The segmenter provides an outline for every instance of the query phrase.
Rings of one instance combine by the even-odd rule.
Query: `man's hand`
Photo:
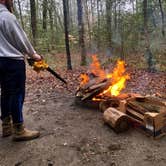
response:
[[[34,53],[32,57],[33,59],[33,60],[37,61],[41,61],[43,59],[42,56],[38,55],[40,54],[35,53],[35,55]]]

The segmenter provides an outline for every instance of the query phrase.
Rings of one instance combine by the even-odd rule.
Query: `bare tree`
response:
[[[108,48],[111,48],[112,44],[112,39],[111,41],[112,35],[112,0],[106,0],[106,18],[107,24],[106,22],[107,26],[107,30],[108,34],[106,35],[108,35],[107,39],[108,41],[108,45],[107,43]]]
[[[43,11],[43,29],[46,30],[47,30],[47,16],[48,4],[47,0],[43,0],[43,5],[42,3]]]
[[[100,4],[101,0],[97,0],[97,21],[98,19],[97,26],[97,46],[100,51],[100,26],[101,22],[100,13]]]
[[[162,34],[164,38],[165,36],[164,23],[164,14],[161,0],[159,0],[160,12],[161,12],[162,22]]]
[[[146,42],[146,49],[145,56],[147,60],[148,68],[149,71],[153,71],[154,70],[153,61],[153,55],[150,48],[150,41],[148,29],[148,19],[147,8],[147,4],[148,6],[147,0],[143,0],[143,9],[144,25],[145,40]]]
[[[85,12],[86,22],[87,27],[88,37],[89,43],[88,41],[89,46],[87,47],[91,48],[92,37],[91,30],[90,17],[89,7],[88,4],[88,0],[83,1],[84,3]]]
[[[86,51],[85,47],[84,34],[84,28],[83,15],[83,11],[82,7],[83,8],[82,4],[82,0],[77,0],[78,16],[78,24],[79,38],[79,42],[81,50],[81,65],[86,65]]]
[[[22,11],[21,7],[20,0],[17,0],[19,8],[19,11],[21,23],[23,30],[24,28],[24,24],[22,15]]]
[[[35,0],[30,0],[30,7],[31,11],[30,9],[31,13],[31,26],[33,38],[33,42],[35,46],[36,45],[36,41],[37,31],[37,26],[36,11]]]
[[[64,22],[65,36],[66,51],[67,55],[67,68],[68,70],[72,70],[71,59],[70,51],[69,38],[68,22],[69,17],[68,16],[68,8],[67,10],[68,4],[67,5],[68,1],[69,0],[63,0],[63,8],[64,18]]]

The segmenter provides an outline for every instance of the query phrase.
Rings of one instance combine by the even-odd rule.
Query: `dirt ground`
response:
[[[78,107],[74,103],[74,93],[71,93],[66,90],[60,90],[59,88],[55,87],[48,83],[43,86],[38,87],[46,82],[43,82],[48,78],[43,79],[40,75],[33,83],[32,78],[29,77],[27,81],[27,94],[24,107],[25,123],[28,128],[40,130],[41,134],[40,138],[27,142],[20,142],[16,143],[11,141],[11,137],[5,139],[0,137],[0,166],[76,166],[166,166],[166,136],[158,140],[154,140],[133,128],[126,132],[125,133],[117,134],[107,126],[104,125],[101,111]],[[142,91],[142,90],[140,85],[136,88]],[[140,79],[141,81],[143,76],[142,75]]]

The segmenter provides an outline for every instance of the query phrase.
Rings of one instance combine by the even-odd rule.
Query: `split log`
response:
[[[119,133],[125,131],[129,129],[129,124],[127,115],[121,112],[114,108],[110,107],[104,112],[104,115],[103,115],[105,123],[106,123],[111,126],[112,129],[117,133]]]
[[[139,94],[133,93],[129,93],[130,97],[126,100],[131,101],[136,101],[134,100],[142,102],[145,101],[145,96],[143,96]]]
[[[154,97],[152,97],[148,96],[150,97],[145,97],[145,102],[150,103],[154,105],[161,106],[162,107],[166,107],[166,102],[161,99]]]
[[[132,109],[128,108],[127,109],[126,111],[127,115],[131,116],[140,121],[143,121],[144,117],[145,116],[136,111]]]
[[[164,111],[164,107],[160,106],[159,105],[146,102],[139,102],[140,106],[141,106],[148,110],[148,112],[159,113],[162,109],[162,107]],[[166,110],[166,107],[165,108]]]
[[[155,99],[151,98],[146,98],[146,97],[142,100],[143,99],[139,100],[137,99],[134,101],[128,101],[127,104],[128,102],[127,106],[132,109],[142,114],[145,114],[146,112],[159,113],[163,110],[165,110],[166,109],[166,105],[163,103]]]
[[[137,101],[128,101],[127,103],[127,107],[128,107],[138,112],[143,115],[147,112],[148,112],[148,109],[145,108],[140,105],[139,105]]]

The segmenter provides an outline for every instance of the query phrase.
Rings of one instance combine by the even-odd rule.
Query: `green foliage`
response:
[[[144,27],[143,4],[143,0],[138,0],[136,5],[136,0],[132,1],[118,0],[113,0],[111,10],[111,24],[108,23],[106,7],[106,0],[99,1],[99,8],[97,8],[97,0],[92,5],[90,0],[87,0],[87,10],[85,13],[86,7],[85,3],[84,10],[85,38],[86,45],[89,52],[103,52],[103,57],[109,45],[109,32],[108,25],[111,25],[111,52],[112,56],[115,55],[113,58],[123,57],[127,60],[136,65],[143,68],[147,67],[148,58],[146,53],[146,49],[145,47],[147,40],[145,36]],[[49,11],[47,17],[47,30],[43,30],[42,21],[43,23],[42,12],[42,1],[38,0],[37,10],[38,14],[37,21],[37,43],[36,48],[40,53],[44,54],[50,52],[61,52],[65,53],[66,49],[65,46],[65,42],[63,22],[63,13],[62,2],[58,1],[51,0],[53,6],[48,5],[48,10],[52,10],[53,24],[53,30],[51,27]],[[164,57],[166,56],[166,37],[164,38],[161,32],[162,25],[161,18],[160,7],[158,1],[152,0],[148,2],[147,12],[148,16],[148,22],[147,22],[150,41],[150,49],[152,54],[151,61],[155,67],[159,70],[164,70],[165,61]],[[78,53],[79,49],[79,40],[77,20],[77,6],[76,1],[69,0],[72,6],[69,6],[70,20],[69,24],[70,46],[71,51]],[[29,10],[24,8],[23,14],[25,30],[29,35],[32,40],[31,33],[30,14]],[[166,1],[162,1],[162,5],[165,16],[166,16]],[[16,6],[17,10],[15,11],[17,16],[19,16],[19,11],[17,5]],[[53,11],[50,7],[54,7]],[[93,21],[92,18],[92,13],[93,15]],[[88,17],[86,16],[88,13]]]

